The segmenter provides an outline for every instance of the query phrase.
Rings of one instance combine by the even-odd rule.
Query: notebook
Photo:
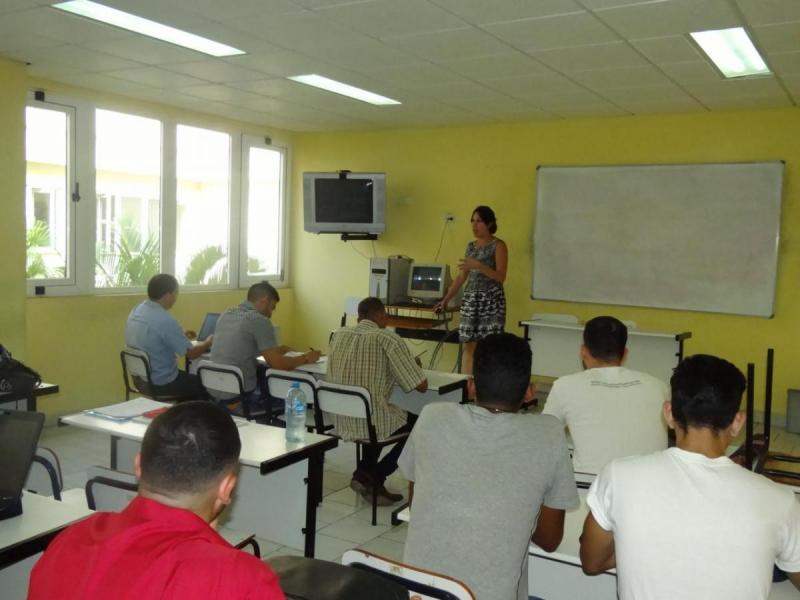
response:
[[[217,321],[221,313],[207,313],[201,328],[196,339],[199,341],[204,341],[214,333]]]

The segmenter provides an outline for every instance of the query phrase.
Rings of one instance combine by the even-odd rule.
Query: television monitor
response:
[[[315,233],[379,234],[384,232],[385,228],[384,218],[386,177],[384,173],[316,172],[304,172],[303,177],[304,225],[305,231]]]
[[[21,513],[21,494],[30,469],[44,422],[44,414],[34,412],[0,409],[0,519],[16,516]]]
[[[409,275],[407,293],[410,299],[415,299],[423,301],[430,301],[431,304],[443,297],[452,282],[450,272],[449,265],[445,264],[425,263],[412,263]]]
[[[209,336],[213,335],[220,313],[207,313],[200,330],[197,336],[197,340],[201,342],[206,340]]]

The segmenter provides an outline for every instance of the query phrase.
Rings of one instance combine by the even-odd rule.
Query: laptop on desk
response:
[[[0,409],[0,520],[16,516],[22,512],[21,501],[21,494],[31,466],[45,419],[44,413]]]
[[[205,341],[210,336],[214,334],[216,326],[220,313],[207,313],[201,328],[197,336],[197,341]]]

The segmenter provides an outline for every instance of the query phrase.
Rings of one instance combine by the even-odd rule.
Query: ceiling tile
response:
[[[194,85],[206,85],[207,81],[186,75],[169,71],[156,67],[149,66],[140,68],[114,71],[107,73],[109,76],[136,83],[167,89],[177,89],[183,87]]]
[[[462,19],[425,0],[377,0],[366,3],[338,5],[318,11],[319,15],[375,38],[381,39],[464,27],[465,23]]]
[[[800,51],[796,52],[776,53],[771,53],[768,58],[769,65],[778,76],[800,76]]]
[[[95,42],[84,45],[90,48],[146,64],[155,65],[196,61],[207,57],[207,55],[153,39],[135,35],[130,35],[122,39],[102,42]]]
[[[179,73],[215,83],[224,83],[238,81],[244,81],[262,79],[264,75],[258,71],[247,69],[216,59],[208,59],[200,61],[187,63],[170,64],[165,68],[169,71]]]
[[[474,28],[465,28],[433,33],[386,39],[387,43],[403,51],[431,61],[442,61],[481,56],[487,56],[507,52],[511,49],[508,45],[485,33]]]
[[[480,99],[485,101],[492,99],[503,98],[502,94],[494,89],[471,81],[456,83],[449,83],[421,86],[415,89],[419,94],[436,99],[443,102],[448,103],[455,99],[466,99],[471,100]]]
[[[692,31],[729,28],[744,25],[727,0],[671,0],[667,2],[658,2],[632,5],[623,7],[598,10],[595,14],[621,35],[629,39],[645,38],[687,34]]]
[[[585,8],[592,10],[596,10],[628,6],[643,4],[647,4],[659,2],[666,2],[671,0],[579,0]]]
[[[656,64],[693,61],[698,60],[702,58],[700,53],[694,44],[690,41],[688,36],[680,35],[646,39],[632,40],[630,43],[650,61]]]
[[[153,89],[138,83],[124,81],[104,74],[96,73],[88,74],[80,73],[75,75],[64,74],[60,76],[57,74],[49,78],[69,84],[78,87],[103,91],[127,95],[133,92],[148,88]]]
[[[577,82],[590,88],[596,90],[631,87],[656,86],[666,86],[670,81],[657,68],[650,66],[641,66],[639,67],[628,67],[617,69],[611,69],[577,72],[571,72],[570,77]]]
[[[337,5],[358,4],[365,4],[375,1],[373,0],[291,0],[296,4],[305,8],[313,10],[318,10]]]
[[[548,50],[531,53],[534,57],[558,71],[567,72],[599,69],[628,67],[645,65],[646,61],[633,49],[624,42]]]
[[[674,102],[676,106],[694,105],[698,103],[691,96],[674,84],[658,86],[651,87],[607,89],[602,91],[602,96],[618,105],[635,102],[642,103],[657,103],[666,104],[670,102]]]
[[[776,79],[772,76],[762,77],[757,77],[723,80],[712,83],[700,82],[690,82],[683,85],[685,89],[704,103],[708,100],[723,100],[727,98],[753,98],[764,97],[769,98],[786,96],[784,90]]]
[[[309,52],[321,60],[347,69],[362,70],[376,69],[399,66],[412,66],[422,64],[421,59],[376,40],[370,40],[363,42],[357,42],[350,45],[343,45]]]
[[[706,106],[712,110],[730,110],[759,109],[780,108],[793,106],[793,102],[784,94],[777,95],[755,96],[749,96],[739,97],[735,96],[700,98]]]
[[[495,80],[486,83],[494,89],[504,94],[518,98],[526,99],[540,96],[544,94],[585,93],[585,89],[573,81],[557,73],[550,72],[537,75]]]
[[[33,9],[12,13],[0,20],[0,37],[7,35],[28,32],[36,34],[43,34],[50,38],[59,40],[63,43],[76,43],[99,42],[123,38],[128,34],[120,29],[69,14],[51,7],[47,6]]]
[[[28,32],[20,32],[16,33],[10,33],[0,36],[0,53],[9,52],[13,51],[18,54],[27,52],[36,51],[45,48],[50,48],[63,45],[62,41]]]
[[[532,1],[508,0],[431,0],[437,5],[459,16],[468,22],[480,25],[531,18],[565,14],[575,12],[583,12],[582,7],[574,0],[540,0]]]
[[[609,105],[612,104],[600,96],[589,91],[583,90],[576,92],[553,94],[543,94],[539,96],[530,98],[531,102],[544,109],[561,115],[561,109],[565,107],[594,106]]]
[[[463,76],[442,66],[431,64],[422,64],[424,65],[405,67],[398,67],[383,69],[370,70],[366,73],[377,80],[395,84],[399,86],[417,86],[421,85],[454,82],[461,82],[467,80]]]
[[[564,118],[586,118],[609,117],[616,117],[629,115],[630,113],[621,108],[608,103],[584,104],[573,105],[566,103],[550,109],[553,113]]]
[[[688,96],[681,100],[674,99],[666,100],[641,101],[637,100],[623,99],[616,102],[621,108],[635,115],[654,114],[684,113],[689,112],[704,112],[708,109],[695,100]]]
[[[779,23],[790,21],[800,21],[800,3],[795,0],[736,0],[737,4],[751,25],[759,25]]]
[[[705,82],[706,83],[720,82],[723,78],[721,74],[716,70],[707,62],[702,60],[679,63],[674,63],[659,65],[665,74],[678,84]]]
[[[0,14],[14,12],[39,7],[47,4],[46,0],[4,0],[0,5]]]
[[[441,66],[460,74],[472,80],[481,81],[531,75],[538,73],[549,72],[549,69],[529,56],[519,52],[514,52],[495,55],[442,62]]]
[[[152,20],[173,27],[193,32],[193,27],[207,20],[191,10],[187,9],[186,3],[179,0],[103,0],[102,3],[137,16]]]
[[[522,20],[484,26],[486,30],[517,48],[527,51],[605,43],[619,41],[619,37],[594,16],[586,12],[557,16]]]
[[[758,45],[761,50],[768,53],[775,52],[785,52],[796,51],[800,46],[800,22],[793,22],[783,24],[754,27],[754,34]]]
[[[39,55],[46,53],[48,57],[48,61],[62,64],[67,68],[77,68],[84,72],[97,72],[142,67],[141,63],[80,46],[70,45],[63,45],[45,50],[40,50]],[[34,55],[30,62],[34,63],[41,59]]]

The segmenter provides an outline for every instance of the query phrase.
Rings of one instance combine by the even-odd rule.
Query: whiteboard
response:
[[[538,167],[535,223],[532,298],[690,310],[770,317],[773,313],[776,281],[781,203],[784,165],[782,161],[751,163],[629,166]]]

